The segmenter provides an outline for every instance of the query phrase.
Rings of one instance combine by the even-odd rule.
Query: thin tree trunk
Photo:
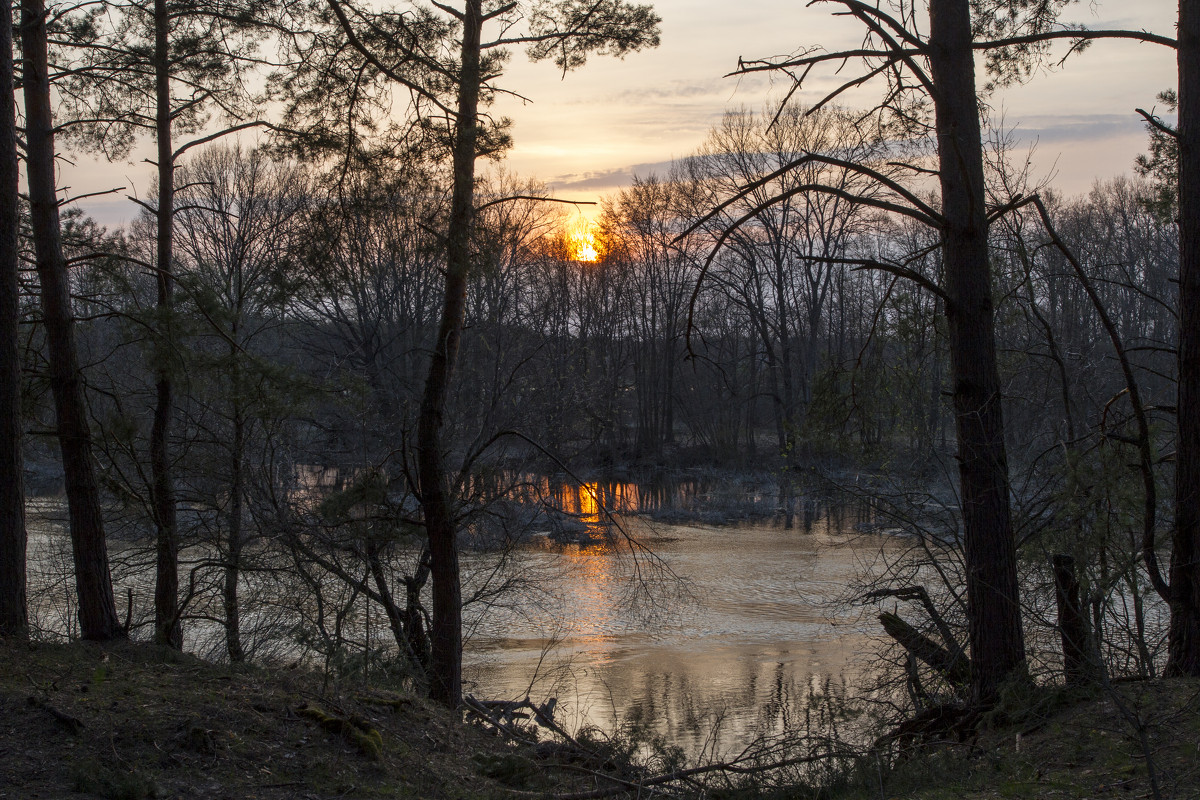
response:
[[[383,607],[398,648],[406,653],[414,671],[421,676],[425,676],[429,668],[429,649],[420,610],[420,592],[428,576],[428,560],[423,552],[418,562],[416,576],[404,576],[406,606],[402,610],[396,603],[387,580],[388,576],[379,553],[378,544],[369,536],[366,543],[366,558],[368,567],[376,585],[377,598],[373,598]]]
[[[170,453],[168,444],[173,404],[169,363],[172,343],[173,279],[172,260],[173,244],[174,170],[172,148],[168,34],[169,22],[166,0],[155,0],[154,11],[155,34],[156,126],[159,190],[157,218],[157,334],[155,342],[156,400],[149,444],[152,482],[152,504],[156,533],[155,643],[182,650],[182,633],[178,609],[178,532]]]
[[[28,615],[26,597],[26,553],[27,539],[24,510],[21,405],[20,397],[21,371],[19,340],[19,220],[18,169],[13,65],[12,10],[8,5],[0,16],[0,637],[23,637],[28,635]]]
[[[406,601],[404,616],[404,625],[409,641],[409,648],[423,671],[428,674],[430,662],[430,649],[429,640],[425,627],[424,612],[421,603],[421,593],[429,577],[430,571],[430,559],[427,549],[421,553],[415,575],[404,578]]]
[[[927,450],[931,455],[936,452],[940,445],[942,425],[942,394],[943,390],[942,359],[938,347],[938,333],[936,324],[932,324],[931,369],[929,391],[929,407],[926,421],[927,427]],[[935,301],[934,315],[939,316],[943,313],[943,301],[939,296]]]
[[[238,592],[243,545],[242,521],[244,426],[240,409],[235,398],[233,441],[232,447],[228,543],[227,559],[224,578],[223,597],[227,651],[231,662],[240,663],[246,659],[240,636],[240,612]],[[234,387],[235,396],[240,390],[240,381],[235,368]],[[232,357],[237,358],[238,354],[234,353]]]
[[[993,701],[1002,682],[1023,669],[1025,660],[1018,591],[1015,545],[1010,516],[1008,474],[994,336],[993,302],[991,295],[980,122],[974,75],[970,7],[968,0],[931,0],[929,44],[940,167],[943,213],[946,219],[942,237],[952,373],[960,471],[973,695],[978,702]]]
[[[55,157],[47,51],[46,11],[43,0],[22,0],[23,89],[26,117],[27,180],[37,270],[41,286],[41,303],[49,353],[49,376],[56,409],[57,434],[61,449],[73,550],[81,632],[84,639],[107,640],[125,636],[116,614],[94,464],[81,377],[77,359],[67,266],[62,252],[61,231],[55,185]]]
[[[398,648],[403,651],[408,650],[409,640],[403,622],[403,614],[396,605],[387,582],[387,576],[378,552],[378,546],[368,533],[368,538],[366,542],[366,562],[372,577],[375,581],[379,604],[383,607]],[[414,665],[419,665],[413,653],[409,652],[409,656]],[[368,603],[372,598],[368,597]]]
[[[1200,675],[1200,1],[1180,0],[1178,25],[1179,213],[1180,254],[1179,295],[1179,323],[1175,517],[1170,574],[1170,616],[1167,675]]]
[[[461,703],[461,591],[453,502],[442,451],[442,432],[449,388],[457,358],[463,324],[474,212],[474,188],[480,72],[480,40],[482,24],[482,0],[467,0],[463,24],[456,135],[453,156],[453,187],[447,245],[447,263],[442,314],[431,357],[418,422],[418,472],[422,506],[431,557],[432,600],[430,693],[434,700],[453,708]]]
[[[1059,632],[1062,646],[1065,679],[1068,686],[1083,686],[1095,681],[1097,676],[1087,616],[1083,610],[1080,597],[1080,587],[1074,558],[1065,554],[1055,554],[1052,559]]]

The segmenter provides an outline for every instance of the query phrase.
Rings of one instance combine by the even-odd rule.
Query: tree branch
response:
[[[1178,140],[1179,136],[1178,131],[1162,122],[1157,116],[1152,114],[1141,108],[1136,108],[1135,112],[1142,116],[1150,126],[1173,139]]]

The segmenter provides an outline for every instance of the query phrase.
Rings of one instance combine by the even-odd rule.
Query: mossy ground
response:
[[[330,682],[303,670],[221,666],[148,645],[31,644],[0,641],[0,800],[64,798],[242,800],[324,800],[328,798],[401,798],[485,800],[596,788],[569,778],[533,750],[519,750],[421,698],[357,681]],[[868,759],[844,785],[816,790],[795,786],[725,791],[731,797],[948,800],[1153,798],[1152,771],[1160,798],[1200,798],[1200,681],[1192,679],[1125,684],[1081,696],[1041,689],[1007,702],[1008,711],[972,740],[937,746],[884,771]]]
[[[943,745],[899,764],[889,775],[861,776],[856,789],[837,796],[844,798],[904,798],[908,800],[1022,800],[1035,798],[1096,799],[1160,798],[1175,800],[1200,798],[1200,680],[1171,679],[1118,685],[1073,696],[1059,690],[1032,690],[1023,709],[1019,697],[1009,702],[1015,710],[1009,719],[1001,718],[971,741]]]
[[[0,642],[0,799],[75,798],[121,799],[178,798],[206,800],[356,798],[491,798],[507,794],[473,756],[505,757],[511,751],[500,740],[419,698],[351,682],[332,685],[305,671],[212,665],[178,653],[144,645],[55,645]],[[314,720],[311,708],[377,732],[380,753],[366,753],[358,741]]]

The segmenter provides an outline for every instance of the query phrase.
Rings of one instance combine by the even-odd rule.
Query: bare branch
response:
[[[395,69],[384,64],[372,50],[366,46],[358,36],[345,12],[340,0],[326,0],[346,35],[349,42],[367,61],[389,79],[393,80],[434,104],[440,110],[450,117],[457,116],[456,112],[444,103],[431,91],[398,73]]]
[[[1151,446],[1149,423],[1132,366],[1117,329],[1081,264],[1057,233],[1049,213],[1039,195],[1034,195],[1027,199],[1037,210],[1047,233],[1053,243],[1071,265],[1094,306],[1116,352],[1126,383],[1126,388],[1138,427],[1138,443],[1145,501],[1142,538],[1142,553],[1150,580],[1156,591],[1165,602],[1171,602],[1171,589],[1160,570],[1155,544],[1157,493],[1153,471],[1154,461]]]
[[[900,183],[873,169],[858,163],[813,153],[809,153],[746,185],[733,196],[719,205],[675,238],[677,242],[710,220],[730,205],[744,198],[751,192],[801,166],[815,162],[837,167],[866,176],[878,182],[911,203],[913,208],[906,207],[827,187],[829,193],[842,196],[855,202],[862,202],[885,210],[894,211],[914,218],[933,228],[940,228],[944,223],[943,217]],[[769,205],[786,198],[781,196],[756,209],[755,214],[764,209]],[[793,191],[785,196],[790,197],[799,192]]]
[[[1178,131],[1162,122],[1159,117],[1141,108],[1136,108],[1135,112],[1142,116],[1150,126],[1173,139],[1178,140],[1179,136]]]
[[[124,190],[128,187],[118,187],[105,190],[100,190],[66,198],[60,202],[60,205],[64,205],[93,197],[97,197],[116,193]]]
[[[577,205],[597,205],[597,201],[575,201],[563,199],[542,197],[530,195],[515,195],[491,200],[476,207],[476,211],[481,211],[492,206],[512,201],[521,200]]]
[[[264,120],[258,120],[233,126],[203,137],[188,142],[176,149],[172,155],[172,160],[176,159],[188,150],[234,133],[254,127],[265,127],[272,130],[283,130]]]
[[[1174,49],[1179,47],[1176,39],[1151,33],[1147,31],[1119,30],[1098,30],[1078,29],[1070,30],[1049,31],[1042,33],[1010,37],[1003,39],[973,42],[972,48],[976,50],[988,50],[1053,40],[1070,39],[1077,42],[1102,39],[1121,39],[1161,45]]]
[[[912,281],[927,291],[941,298],[946,304],[948,309],[952,304],[949,296],[944,289],[928,278],[915,271],[905,267],[869,259],[857,260],[857,265],[853,267],[854,271],[869,269],[881,271]],[[837,259],[832,262],[844,261],[848,263],[856,260],[850,259]]]

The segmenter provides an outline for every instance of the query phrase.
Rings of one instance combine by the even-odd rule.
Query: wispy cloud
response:
[[[761,102],[761,95],[772,86],[772,80],[758,75],[742,76],[738,78],[726,78],[717,73],[708,78],[701,80],[682,79],[668,80],[609,91],[599,94],[583,93],[571,99],[557,101],[561,105],[612,105],[620,107],[658,107],[664,104],[672,105],[683,104],[723,105],[740,95],[756,98],[755,102]]]
[[[1132,114],[1089,114],[1058,116],[1032,116],[1022,119],[1020,123],[1006,125],[1018,141],[1054,147],[1073,142],[1097,142],[1132,135],[1142,135],[1145,131],[1144,121]],[[635,177],[666,176],[678,159],[638,163],[607,169],[557,175],[547,182],[552,191],[595,191],[612,190],[631,185]],[[1163,117],[1169,124],[1174,124],[1174,117]],[[658,119],[654,123],[661,127],[666,120]]]
[[[559,175],[547,183],[552,190],[569,190],[573,191],[615,189],[630,185],[636,176],[644,178],[654,174],[661,175],[668,173],[674,161],[669,160],[657,162],[643,163],[617,168],[573,174]]]
[[[1012,131],[1019,139],[1027,141],[1036,140],[1041,143],[1050,144],[1085,141],[1096,141],[1145,132],[1145,122],[1131,112],[1130,114],[1100,114],[1028,117],[1012,127]],[[1174,124],[1173,116],[1166,116],[1165,121]]]
[[[758,76],[745,76],[735,79],[716,76],[704,81],[675,80],[647,86],[642,86],[612,93],[605,99],[612,102],[655,104],[665,101],[692,101],[705,98],[715,98],[723,102],[738,92],[760,93],[770,85],[770,81],[766,78]]]

